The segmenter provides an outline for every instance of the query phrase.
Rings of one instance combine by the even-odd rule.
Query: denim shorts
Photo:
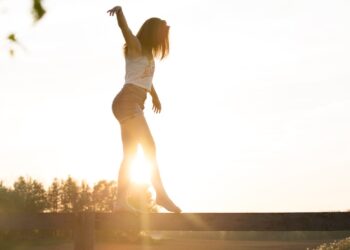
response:
[[[144,105],[147,95],[147,90],[143,88],[137,86],[133,84],[125,84],[121,90],[113,100],[112,109],[114,116],[116,117],[120,124],[124,122],[129,119],[139,115],[143,115]]]

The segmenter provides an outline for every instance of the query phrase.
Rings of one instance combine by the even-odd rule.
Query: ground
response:
[[[156,242],[147,244],[119,244],[111,242],[97,242],[95,246],[95,250],[301,250],[305,250],[308,248],[313,249],[326,241],[245,241],[223,240],[201,240],[197,239],[193,240],[185,239],[170,239],[168,240],[160,240]],[[19,245],[8,250],[74,250],[73,244],[69,242],[68,243],[42,244]]]

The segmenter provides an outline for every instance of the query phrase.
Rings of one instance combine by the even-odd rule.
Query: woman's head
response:
[[[169,51],[169,27],[165,21],[159,18],[154,17],[145,21],[136,35],[140,42],[142,47],[143,53],[147,54],[151,54],[155,57],[162,59],[168,55]]]

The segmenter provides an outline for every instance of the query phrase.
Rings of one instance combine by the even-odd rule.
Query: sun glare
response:
[[[150,183],[150,166],[146,159],[145,160],[144,154],[141,148],[139,146],[136,157],[132,165],[131,170],[131,181],[137,183]]]

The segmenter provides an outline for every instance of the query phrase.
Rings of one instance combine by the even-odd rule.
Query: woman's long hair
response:
[[[154,17],[145,21],[138,32],[136,36],[139,40],[141,44],[142,49],[142,53],[145,55],[151,54],[155,57],[162,59],[168,55],[169,51],[169,27],[164,20],[162,20],[159,18]],[[126,56],[127,50],[127,46],[125,43],[124,48],[124,53]]]

